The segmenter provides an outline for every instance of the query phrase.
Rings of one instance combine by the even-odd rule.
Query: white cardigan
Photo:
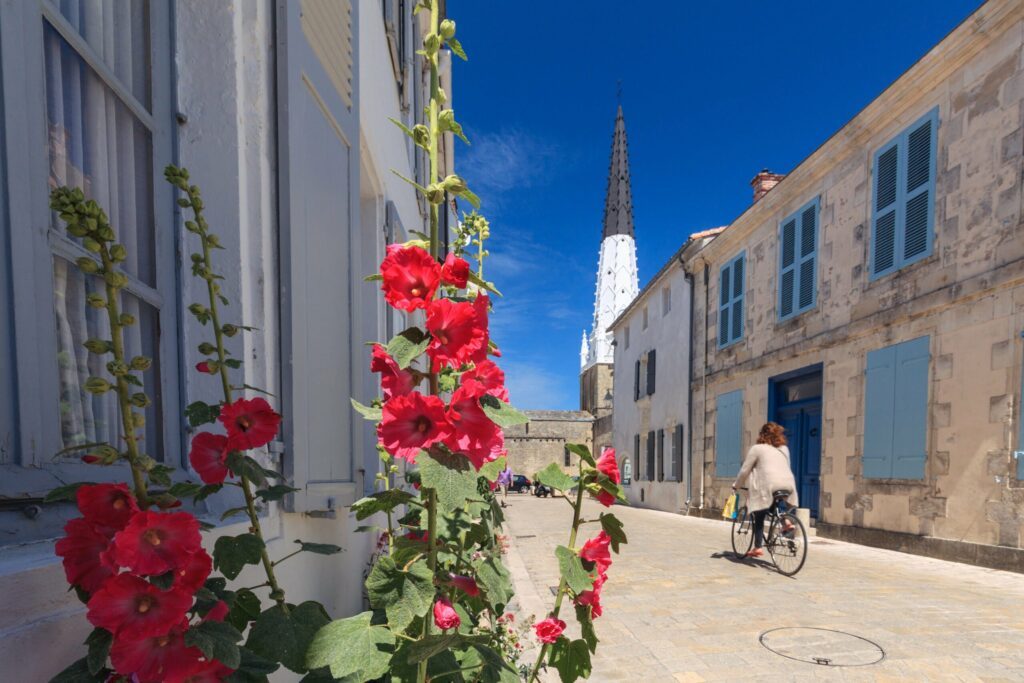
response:
[[[750,448],[734,484],[736,488],[747,486],[749,490],[746,502],[749,511],[753,512],[769,508],[773,502],[772,493],[776,490],[787,489],[792,492],[786,501],[793,507],[799,506],[795,480],[790,464],[790,453],[786,446],[777,448],[768,444],[756,444]]]

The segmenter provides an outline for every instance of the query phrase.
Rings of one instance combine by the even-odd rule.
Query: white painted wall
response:
[[[613,440],[621,469],[626,456],[632,459],[632,482],[624,488],[631,504],[674,512],[684,510],[687,498],[686,479],[688,475],[689,417],[689,366],[690,334],[689,325],[690,291],[681,266],[674,256],[672,261],[640,295],[625,315],[612,329],[614,337]],[[665,431],[665,481],[647,481],[644,467],[647,433],[659,429]],[[656,349],[655,394],[634,400],[635,361],[652,349]],[[670,457],[673,431],[678,423],[684,424],[682,481],[669,481],[671,474]],[[671,307],[667,314],[663,312],[663,291],[667,287],[670,292]],[[646,386],[646,365],[641,368],[641,394]],[[637,434],[641,435],[640,452],[635,453],[634,440]],[[645,306],[648,320],[646,330],[643,325]],[[627,326],[630,336],[628,349],[625,342]]]

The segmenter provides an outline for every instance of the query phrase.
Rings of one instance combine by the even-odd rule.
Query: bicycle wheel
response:
[[[773,519],[766,544],[767,548],[778,571],[783,575],[792,576],[799,572],[806,560],[807,548],[807,537],[805,529],[801,521],[793,514],[788,513]],[[789,531],[783,531],[783,525],[786,520],[793,526]]]
[[[732,521],[731,535],[732,547],[735,554],[742,557],[750,550],[753,542],[753,537],[750,517],[748,514],[746,506],[742,506],[737,511],[736,517]]]

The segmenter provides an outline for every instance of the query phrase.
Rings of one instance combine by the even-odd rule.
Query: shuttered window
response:
[[[640,380],[641,376],[641,360],[638,358],[635,362],[634,393],[634,401],[639,400],[641,393],[641,384]]]
[[[779,251],[780,255],[778,316],[780,320],[786,320],[813,308],[816,303],[816,271],[820,201],[817,197],[780,223],[779,234]]]
[[[649,396],[655,394],[656,368],[656,350],[650,350],[647,355],[647,366],[646,381],[647,379],[646,394]]]
[[[642,472],[640,472],[642,459],[641,458],[641,436],[637,433],[634,437],[633,457],[636,463],[637,469],[637,479],[642,480]]]
[[[742,462],[742,420],[743,394],[742,389],[718,395],[716,402],[716,424],[715,445],[716,477],[734,477],[738,472]]]
[[[655,440],[656,436],[654,431],[650,431],[647,436],[647,450],[645,468],[645,476],[648,481],[654,481],[655,477]]]
[[[865,415],[863,449],[863,477],[870,478],[923,479],[927,453],[926,448],[929,363],[929,337],[925,336],[869,352],[866,361]]]
[[[665,477],[665,437],[664,430],[660,429],[657,432],[657,481],[664,481]]]
[[[873,165],[874,191],[872,209],[871,279],[881,277],[928,255],[932,251],[935,191],[938,108],[935,108],[876,152]]]
[[[677,424],[673,432],[672,443],[672,453],[670,478],[674,481],[682,481],[682,468],[684,449],[684,426],[681,424]]]
[[[718,344],[719,348],[727,346],[741,339],[743,335],[745,271],[745,253],[740,253],[721,268],[719,282],[719,323]]]

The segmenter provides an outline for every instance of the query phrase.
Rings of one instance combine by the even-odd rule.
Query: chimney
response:
[[[753,199],[754,204],[758,201],[785,177],[785,175],[773,173],[767,169],[763,169],[754,177],[750,183],[754,190]]]

